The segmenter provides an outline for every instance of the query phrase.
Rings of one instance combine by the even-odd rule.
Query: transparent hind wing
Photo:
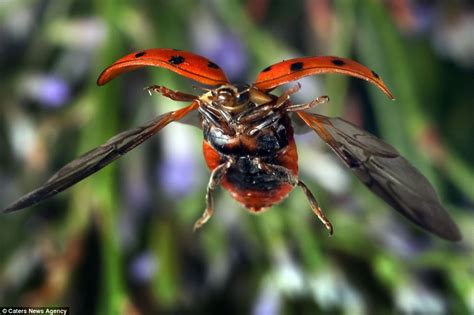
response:
[[[85,178],[93,174],[139,145],[155,134],[169,123],[180,119],[190,112],[197,108],[197,102],[186,107],[176,111],[166,113],[141,126],[121,133],[113,137],[102,145],[86,153],[67,164],[57,172],[44,184],[38,188],[23,196],[1,211],[3,212],[9,212],[22,209],[31,206],[51,197],[75,184]]]
[[[302,112],[298,112],[299,117],[323,139],[366,186],[404,216],[419,226],[446,240],[456,241],[460,240],[462,236],[457,226],[451,218],[446,210],[441,204],[437,195],[428,180],[390,145],[369,133],[340,118],[331,118],[319,115]]]

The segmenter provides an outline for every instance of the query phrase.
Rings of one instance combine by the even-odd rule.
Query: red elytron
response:
[[[340,73],[363,79],[374,84],[393,100],[392,94],[381,79],[375,72],[352,60],[328,56],[296,58],[271,65],[260,72],[255,83],[248,85],[232,85],[219,66],[205,58],[189,52],[171,49],[150,49],[130,54],[118,60],[102,72],[97,81],[98,85],[103,85],[122,73],[146,66],[165,68],[213,88],[200,88],[205,92],[201,95],[187,94],[156,85],[146,88],[150,92],[156,92],[177,101],[184,101],[192,103],[179,110],[163,114],[143,126],[120,133],[101,146],[88,152],[65,166],[50,178],[44,185],[24,196],[2,211],[9,212],[30,206],[54,195],[92,174],[145,141],[171,122],[178,121],[191,112],[199,115],[204,136],[203,147],[204,156],[211,173],[206,196],[206,208],[202,216],[195,224],[195,228],[200,228],[213,214],[213,191],[221,184],[232,196],[252,212],[259,212],[283,200],[294,187],[298,186],[303,189],[313,211],[332,234],[333,227],[321,210],[314,196],[298,176],[297,152],[290,114],[296,119],[300,119],[320,136],[365,185],[400,213],[419,226],[445,239],[454,241],[461,239],[461,232],[441,204],[434,190],[425,177],[418,171],[391,146],[365,131],[339,118],[331,118],[307,112],[313,107],[329,100],[326,95],[304,104],[293,104],[289,97],[301,87],[296,85],[278,96],[270,93],[272,89],[305,76],[324,73]]]

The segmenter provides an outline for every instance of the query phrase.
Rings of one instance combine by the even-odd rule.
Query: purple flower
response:
[[[424,33],[431,30],[434,23],[436,23],[436,15],[435,8],[431,5],[424,3],[415,4],[413,8],[413,12],[415,17],[416,25],[416,32],[420,33]]]
[[[190,127],[186,127],[182,125],[177,124],[166,127],[161,133],[163,144],[163,160],[158,167],[158,179],[164,192],[173,197],[181,197],[193,191],[201,182],[200,173],[196,166],[197,144],[199,144],[195,141],[194,134]]]
[[[167,158],[160,166],[159,169],[159,179],[164,191],[170,196],[177,197],[188,194],[196,185],[196,176],[195,172],[196,166],[192,156],[187,157],[179,156]]]
[[[219,39],[219,44],[215,46],[213,50],[202,52],[212,60],[222,67],[231,81],[241,78],[246,73],[247,59],[247,55],[242,42],[230,33],[223,33]]]
[[[253,315],[275,315],[281,313],[281,298],[279,293],[272,286],[268,285],[261,291],[254,306],[253,311]]]
[[[144,171],[135,169],[132,171],[127,171],[126,178],[124,185],[125,195],[125,199],[127,203],[127,208],[137,209],[141,209],[147,205],[150,201],[150,188],[144,177],[145,176]]]
[[[195,46],[195,50],[220,66],[231,81],[239,80],[245,75],[248,62],[248,58],[245,46],[235,33],[225,30],[207,11],[195,13],[200,17],[196,19],[192,28],[193,42]]]
[[[138,283],[144,283],[149,282],[157,270],[158,268],[158,263],[155,257],[150,253],[146,252],[142,253],[133,260],[131,264],[130,271],[132,280]]]
[[[397,220],[392,220],[387,218],[388,220],[383,222],[379,222],[374,229],[375,233],[379,236],[384,246],[394,253],[402,257],[411,257],[424,251],[430,247],[430,239],[423,236],[416,237],[415,235],[410,234],[408,225],[399,218],[397,216]]]
[[[62,106],[69,102],[71,95],[70,87],[65,80],[55,75],[49,74],[44,74],[42,75],[33,75],[25,80],[22,90],[29,98],[38,102],[46,107],[57,108]]]

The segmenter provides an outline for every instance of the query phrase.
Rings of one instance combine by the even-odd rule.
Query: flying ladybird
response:
[[[274,88],[309,75],[325,73],[340,73],[363,79],[374,84],[392,100],[393,96],[377,73],[350,59],[328,56],[306,57],[287,60],[269,66],[261,71],[252,85],[232,85],[220,67],[212,61],[192,53],[173,49],[149,49],[129,54],[116,61],[99,75],[97,85],[103,85],[122,73],[146,66],[165,68],[213,88],[200,88],[205,92],[201,95],[186,94],[158,85],[147,87],[148,92],[156,92],[176,101],[191,102],[186,107],[157,117],[143,126],[118,134],[99,147],[88,152],[66,165],[50,178],[45,184],[21,198],[2,211],[9,212],[31,206],[64,190],[97,171],[145,141],[171,122],[179,120],[195,110],[199,115],[204,136],[203,149],[205,160],[211,172],[206,195],[206,208],[201,218],[195,223],[194,228],[199,228],[209,220],[213,213],[213,192],[220,185],[230,192],[231,196],[252,212],[257,213],[283,200],[294,187],[300,186],[308,199],[311,208],[332,235],[333,227],[320,208],[314,196],[298,176],[297,150],[293,135],[292,121],[290,117],[301,120],[318,134],[366,186],[404,216],[419,226],[446,240],[456,241],[461,239],[460,231],[440,202],[434,190],[426,178],[391,146],[369,133],[340,118],[331,118],[308,112],[314,106],[329,101],[326,95],[304,104],[293,104],[289,97],[300,89],[299,83],[278,96],[270,93]]]

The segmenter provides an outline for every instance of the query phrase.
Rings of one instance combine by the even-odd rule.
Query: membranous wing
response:
[[[198,104],[194,103],[179,110],[163,114],[141,126],[121,133],[113,137],[102,145],[86,153],[67,164],[52,176],[45,184],[22,197],[1,211],[3,212],[10,212],[31,206],[44,200],[66,189],[101,169],[148,139],[168,124],[173,121],[179,120],[191,111],[197,108]]]
[[[421,227],[444,239],[455,241],[462,239],[460,231],[440,202],[436,193],[426,178],[403,157],[399,153],[395,148],[369,133],[340,118],[331,118],[319,115],[302,112],[297,112],[304,122],[310,127],[325,141],[366,186],[404,216]]]

